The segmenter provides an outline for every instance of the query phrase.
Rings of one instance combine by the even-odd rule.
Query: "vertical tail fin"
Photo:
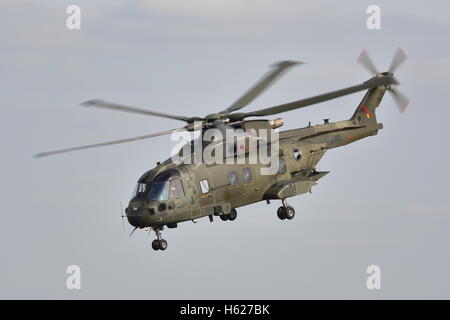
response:
[[[364,97],[358,106],[350,120],[363,125],[371,123],[377,123],[375,110],[379,105],[387,89],[383,86],[379,86],[368,90]]]

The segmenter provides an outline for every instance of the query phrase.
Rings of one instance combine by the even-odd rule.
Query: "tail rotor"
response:
[[[381,73],[378,71],[375,65],[372,61],[366,49],[362,51],[357,59],[359,63],[373,75],[376,77],[382,77],[385,75],[392,75],[398,69],[401,64],[403,64],[407,57],[405,52],[399,47],[394,55],[389,68],[387,72]],[[405,112],[409,104],[409,99],[397,89],[390,85],[386,87],[392,97],[400,112]]]

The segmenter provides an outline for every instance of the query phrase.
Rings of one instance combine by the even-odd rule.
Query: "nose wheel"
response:
[[[160,229],[155,229],[155,232],[157,236],[157,239],[153,240],[151,245],[152,247],[155,251],[160,250],[162,250],[163,251],[167,249],[168,244],[166,240],[161,238],[161,236]]]
[[[295,216],[295,209],[287,204],[286,200],[284,199],[281,201],[283,202],[283,206],[279,207],[277,211],[277,215],[280,220],[284,220],[286,219],[290,220],[294,218]]]
[[[168,246],[167,241],[163,239],[159,240],[156,239],[152,241],[152,247],[155,251],[160,250],[166,250],[167,246]]]

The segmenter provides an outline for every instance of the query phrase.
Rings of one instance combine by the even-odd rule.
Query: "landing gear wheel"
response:
[[[237,217],[237,211],[234,209],[232,209],[230,213],[228,215],[228,220],[230,221],[234,221]]]
[[[287,218],[286,213],[286,208],[282,206],[280,207],[279,207],[277,211],[277,215],[280,220],[283,220]]]
[[[151,245],[152,247],[155,251],[159,250],[159,242],[156,238],[155,240],[153,240]]]
[[[228,219],[228,215],[224,214],[222,214],[221,216],[220,214],[220,219],[223,221],[227,221]]]
[[[287,206],[284,211],[285,215],[285,217],[289,220],[293,219],[295,215],[295,209],[293,207],[289,206]]]
[[[162,239],[158,241],[159,243],[159,249],[163,251],[166,250],[168,245],[166,240]]]

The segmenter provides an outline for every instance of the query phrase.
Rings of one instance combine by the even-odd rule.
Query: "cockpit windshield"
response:
[[[137,198],[148,201],[162,201],[169,200],[169,198],[180,198],[184,196],[184,192],[182,184],[180,175],[177,170],[172,169],[164,172],[160,174],[151,182],[146,183],[139,182],[135,188],[135,191],[133,192],[132,199]]]

